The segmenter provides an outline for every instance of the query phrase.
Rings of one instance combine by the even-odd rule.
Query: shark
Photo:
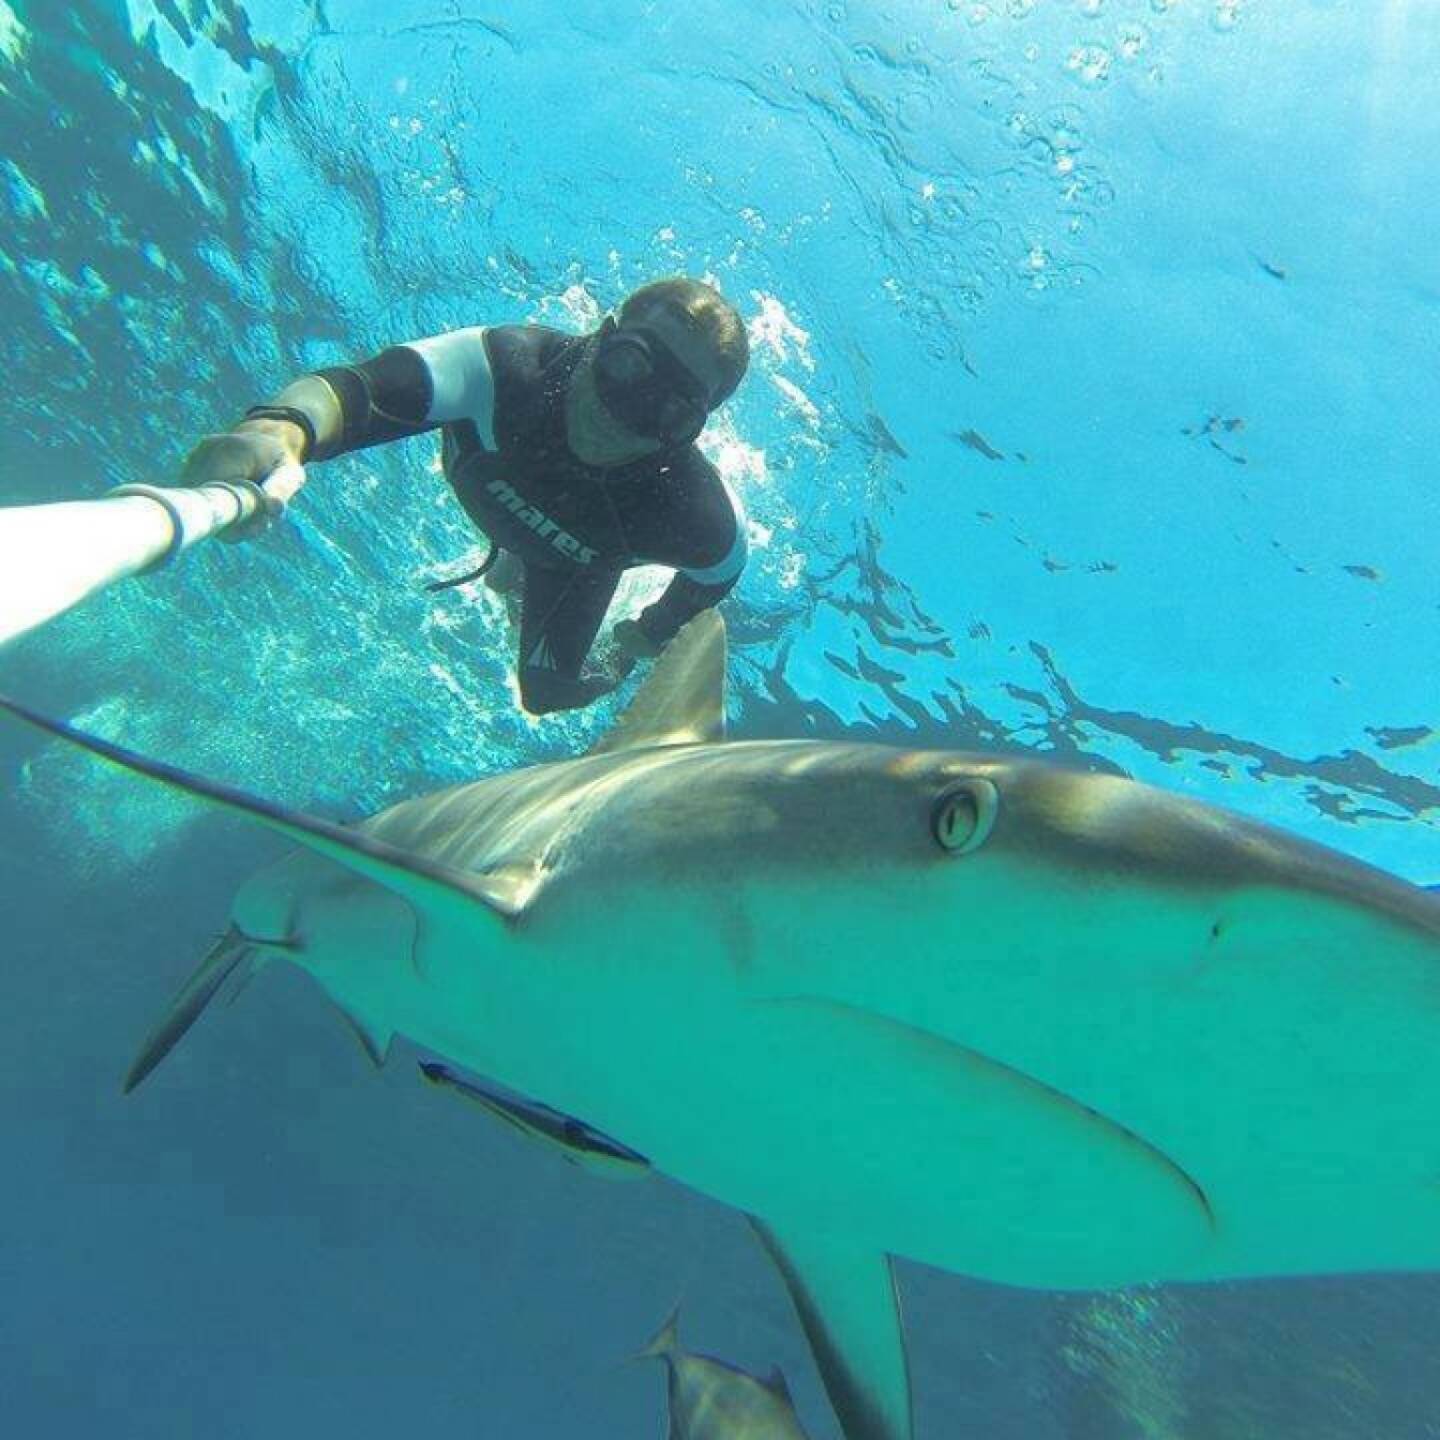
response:
[[[1440,896],[1278,828],[1111,772],[1066,768],[1042,757],[824,741],[726,738],[724,621],[707,611],[673,640],[614,727],[586,754],[438,789],[349,825],[279,806],[4,701],[3,708],[113,762],[278,831],[296,844],[237,892],[228,928],[145,1043],[126,1088],[148,1075],[230,978],[277,960],[309,972],[380,1064],[398,1035],[468,1072],[528,1103],[505,1118],[558,1144],[688,1185],[746,1214],[782,1276],[847,1440],[910,1440],[911,1386],[894,1257],[1010,1285],[1073,1290],[1440,1266]]]

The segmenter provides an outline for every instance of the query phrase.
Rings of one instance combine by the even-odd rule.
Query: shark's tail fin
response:
[[[174,998],[159,1022],[148,1036],[125,1078],[123,1088],[127,1094],[140,1084],[172,1050],[231,975],[257,956],[257,945],[233,925],[205,955],[197,968]]]
[[[679,1353],[678,1325],[679,1307],[678,1302],[665,1322],[644,1348],[631,1358],[636,1360],[658,1358],[668,1362]]]

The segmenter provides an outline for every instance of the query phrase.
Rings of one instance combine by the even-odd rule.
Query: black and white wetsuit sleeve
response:
[[[388,348],[356,364],[323,368],[297,381],[276,398],[278,404],[309,410],[317,406],[315,384],[321,383],[340,417],[312,414],[312,429],[324,438],[304,457],[308,460],[320,460],[421,433],[454,421],[472,420],[487,446],[493,446],[494,382],[482,327],[471,327]]]
[[[666,526],[668,532],[643,558],[676,567],[677,573],[663,594],[636,618],[642,630],[656,645],[664,645],[694,616],[718,604],[733,590],[748,560],[747,522],[742,504],[729,485],[708,462],[696,456],[697,483],[685,486],[682,512]]]

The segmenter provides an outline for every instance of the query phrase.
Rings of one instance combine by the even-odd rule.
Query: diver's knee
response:
[[[553,671],[521,667],[518,677],[521,703],[526,712],[537,716],[562,711],[582,708],[613,688],[608,682],[594,677],[578,677],[564,676]]]
[[[520,700],[524,709],[533,715],[542,715],[567,708],[565,687],[555,672],[521,667],[518,676]]]

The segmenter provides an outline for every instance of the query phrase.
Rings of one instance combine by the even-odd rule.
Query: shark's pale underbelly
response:
[[[744,1211],[849,1236],[855,1245],[1011,1283],[1053,1286],[1111,1285],[1189,1270],[1211,1236],[1206,1199],[1179,1168],[1136,1136],[1028,1076],[920,1030],[822,998],[757,998],[738,983],[721,941],[697,936],[685,957],[645,954],[655,926],[618,906],[606,918],[604,949],[566,932],[562,915],[518,937],[507,959],[440,980],[435,961],[422,957],[423,979],[394,1007],[411,1039],[467,1067],[584,1120],[648,1157],[656,1169]]]
[[[503,961],[472,967],[468,1002],[431,995],[417,1008],[412,1038],[527,1094],[575,1114],[649,1157],[658,1170],[745,1211],[854,1235],[856,1243],[1000,1282],[1061,1288],[1440,1263],[1440,1185],[1425,1184],[1415,1155],[1366,1148],[1365,1124],[1404,1130],[1403,1093],[1349,1094],[1342,1074],[1327,1089],[1325,1069],[1352,1044],[1409,1046],[1396,1015],[1366,1015],[1362,997],[1350,997],[1353,1027],[1341,1018],[1328,1036],[1307,1016],[1309,1044],[1331,1047],[1288,1062],[1283,1034],[1262,1045],[1271,1023],[1234,1009],[1266,998],[1263,976],[1226,995],[1216,968],[1206,980],[1218,989],[1207,1009],[1190,989],[1165,1010],[1173,976],[1140,1000],[1127,973],[1123,1005],[1093,966],[1074,992],[1021,993],[980,972],[966,1004],[925,1004],[923,981],[860,1000],[812,965],[765,970],[762,914],[747,918],[751,954],[737,962],[735,921],[668,895],[662,913],[615,896],[602,921],[555,903],[538,924],[522,928]],[[467,1004],[505,1015],[497,1027],[454,1023]],[[679,923],[687,940],[658,945],[655,938]],[[1137,1004],[1144,1008],[1145,1044],[1134,1033]],[[787,990],[775,975],[809,975]],[[1370,1155],[1365,1170],[1347,1163],[1348,1155]],[[1414,1072],[1408,1051],[1394,1073]]]

